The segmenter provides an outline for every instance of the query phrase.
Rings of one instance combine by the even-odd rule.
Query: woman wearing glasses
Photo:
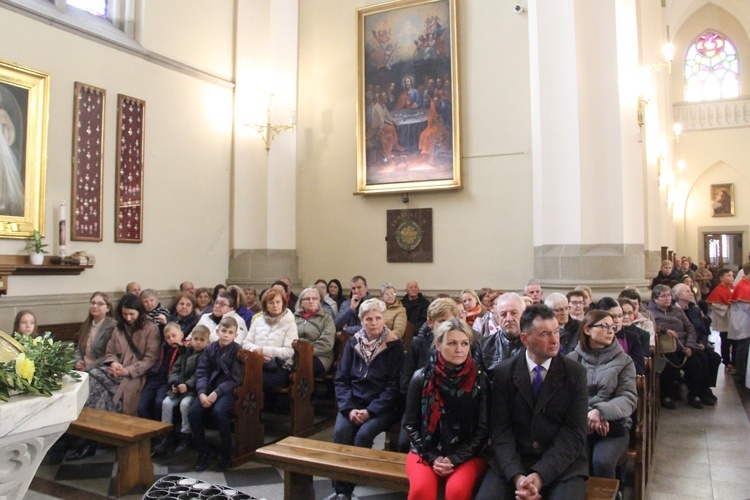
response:
[[[616,339],[626,354],[630,356],[634,363],[637,375],[645,375],[645,352],[639,336],[636,332],[624,328],[624,314],[623,309],[620,303],[611,297],[603,297],[596,305],[596,309],[604,311],[609,313],[613,319]]]
[[[610,312],[601,310],[593,310],[584,315],[579,333],[579,343],[573,352],[568,354],[569,358],[579,361],[587,369],[587,382],[589,391],[588,438],[589,467],[591,476],[614,478],[618,460],[627,449],[630,437],[629,432],[632,423],[631,416],[637,405],[636,373],[633,361],[623,350],[615,335],[616,327],[615,320]]]
[[[335,341],[335,327],[333,319],[321,306],[320,293],[317,287],[313,286],[305,289],[300,293],[294,316],[297,328],[298,337],[312,343],[314,348],[313,371],[315,377],[320,376],[330,368],[333,362],[333,348]]]
[[[204,314],[200,319],[197,324],[206,326],[210,332],[210,341],[213,342],[219,340],[218,333],[218,328],[219,324],[224,317],[233,317],[238,323],[237,336],[234,341],[241,345],[247,335],[248,331],[245,321],[236,311],[238,300],[236,290],[226,290],[219,293],[212,305],[212,312]]]
[[[96,291],[90,298],[88,315],[78,333],[76,341],[77,345],[75,369],[81,371],[88,371],[102,364],[106,352],[106,348],[116,324],[111,312],[112,308],[112,303],[107,294]]]

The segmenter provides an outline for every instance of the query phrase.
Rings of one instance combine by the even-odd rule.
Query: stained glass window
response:
[[[88,12],[92,14],[106,19],[107,15],[107,0],[66,0],[67,5]]]
[[[708,31],[703,34],[691,45],[686,54],[684,63],[685,101],[700,101],[739,97],[739,69],[737,52],[732,42],[719,33]]]

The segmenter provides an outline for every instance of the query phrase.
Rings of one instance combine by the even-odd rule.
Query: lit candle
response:
[[[58,209],[59,229],[58,234],[59,242],[58,253],[59,257],[64,258],[66,255],[66,212],[65,203],[64,201],[60,203]]]

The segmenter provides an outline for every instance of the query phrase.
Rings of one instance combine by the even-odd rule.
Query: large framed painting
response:
[[[104,142],[104,126],[106,90],[76,81],[74,89],[73,170],[72,193],[72,210],[71,239],[77,241],[102,241],[101,215],[103,190],[102,173]]]
[[[0,60],[0,237],[19,238],[30,238],[34,229],[44,234],[46,154],[50,77],[46,73],[9,62]]]
[[[143,192],[145,117],[146,101],[118,94],[117,149],[116,165],[117,171],[116,181],[115,210],[115,242],[142,243],[143,219]]]
[[[357,9],[358,37],[357,149],[357,194],[398,193],[427,190],[456,189],[461,187],[461,171],[456,0],[404,0]]]
[[[712,217],[722,217],[733,216],[735,215],[734,194],[734,188],[733,184],[730,183],[726,184],[712,184],[710,187],[710,192],[711,214]]]

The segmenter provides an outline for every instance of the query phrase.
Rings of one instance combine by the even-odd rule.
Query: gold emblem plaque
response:
[[[387,210],[387,262],[433,262],[433,240],[432,209],[422,209]]]

